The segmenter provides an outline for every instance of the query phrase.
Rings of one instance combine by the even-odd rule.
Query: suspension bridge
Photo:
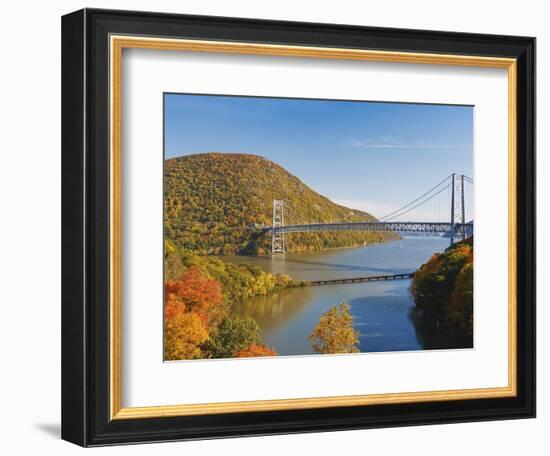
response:
[[[262,228],[265,233],[271,236],[271,246],[272,254],[286,253],[285,235],[293,233],[321,232],[330,231],[359,231],[413,233],[422,233],[449,236],[451,245],[473,235],[473,217],[467,217],[466,204],[466,194],[473,191],[473,181],[470,177],[454,173],[445,178],[441,182],[407,204],[374,221],[335,222],[317,223],[285,224],[284,200],[273,200],[272,225]]]

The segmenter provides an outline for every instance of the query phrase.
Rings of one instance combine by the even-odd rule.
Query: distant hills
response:
[[[377,220],[370,214],[336,204],[313,190],[280,166],[260,156],[246,154],[205,153],[166,159],[165,164],[165,238],[179,247],[203,254],[269,254],[269,237],[252,228],[254,224],[271,225],[273,199],[284,199],[285,224],[314,223],[337,221],[372,221]],[[313,251],[341,247],[360,245],[398,237],[391,233],[347,232],[303,233],[287,235],[286,244],[288,252]]]

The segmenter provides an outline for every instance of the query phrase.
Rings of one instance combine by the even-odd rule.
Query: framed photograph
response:
[[[62,438],[82,446],[535,417],[535,38],[86,9],[62,17],[63,272],[62,333]]]

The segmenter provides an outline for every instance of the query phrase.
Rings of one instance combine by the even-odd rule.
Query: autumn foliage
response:
[[[203,276],[196,267],[190,267],[183,275],[180,281],[167,281],[165,284],[165,318],[168,319],[180,313],[196,313],[207,327],[215,317],[220,315],[220,310],[223,304],[223,298],[220,284],[216,280]]]
[[[473,343],[473,273],[474,269],[473,238],[451,246],[443,253],[435,255],[414,274],[411,290],[415,303],[411,316],[417,330],[426,348],[439,347],[455,348],[462,347],[471,347]]]
[[[349,304],[343,302],[338,306],[334,306],[323,314],[310,336],[309,339],[315,352],[323,354],[350,353],[360,352],[357,346],[359,342],[358,333],[353,326],[353,318],[351,314]]]
[[[456,333],[461,334],[461,333],[471,337],[473,336],[473,263],[467,263],[461,270],[455,281],[455,286],[451,295],[447,313],[447,317],[450,327],[454,329]]]
[[[178,313],[173,315],[165,320],[165,344],[164,351],[166,360],[195,359],[202,357],[201,344],[208,339],[208,332],[199,315],[195,313]]]
[[[252,344],[235,353],[234,356],[236,358],[255,357],[274,356],[278,354],[272,349],[264,345],[258,344]]]
[[[221,288],[216,281],[203,276],[196,268],[189,268],[179,281],[169,281],[165,283],[165,305],[164,309],[165,329],[165,359],[169,360],[202,358],[202,351],[200,347],[209,337],[209,327],[221,317],[223,302]]]
[[[180,280],[169,280],[165,282],[164,333],[164,352],[166,360],[177,360],[186,359],[273,356],[278,353],[261,344],[261,331],[253,319],[244,319],[231,315],[224,302],[224,296],[220,283],[204,273],[196,266],[189,266],[182,274]]]
[[[258,266],[246,263],[236,264],[225,262],[213,256],[201,255],[178,248],[170,240],[165,240],[165,281],[171,288],[176,287],[185,273],[192,268],[196,273],[194,278],[189,278],[189,281],[194,281],[200,276],[215,281],[221,289],[224,303],[229,305],[236,300],[261,295],[267,295],[288,287],[302,286],[304,282],[294,281],[290,276],[281,273],[274,275],[263,270]],[[204,280],[201,279],[201,283],[197,283],[197,287],[202,287]]]

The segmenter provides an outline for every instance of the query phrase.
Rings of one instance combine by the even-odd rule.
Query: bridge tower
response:
[[[463,224],[465,223],[465,214],[464,191],[464,175],[459,176],[453,172],[452,176],[451,207],[451,219],[450,244],[452,245],[457,241],[463,240],[466,234],[464,228],[458,231],[456,229],[456,223]]]
[[[284,200],[273,200],[272,228],[271,235],[272,235],[271,244],[272,254],[286,253],[285,246],[285,241],[284,232],[276,229],[283,226],[284,226]]]

